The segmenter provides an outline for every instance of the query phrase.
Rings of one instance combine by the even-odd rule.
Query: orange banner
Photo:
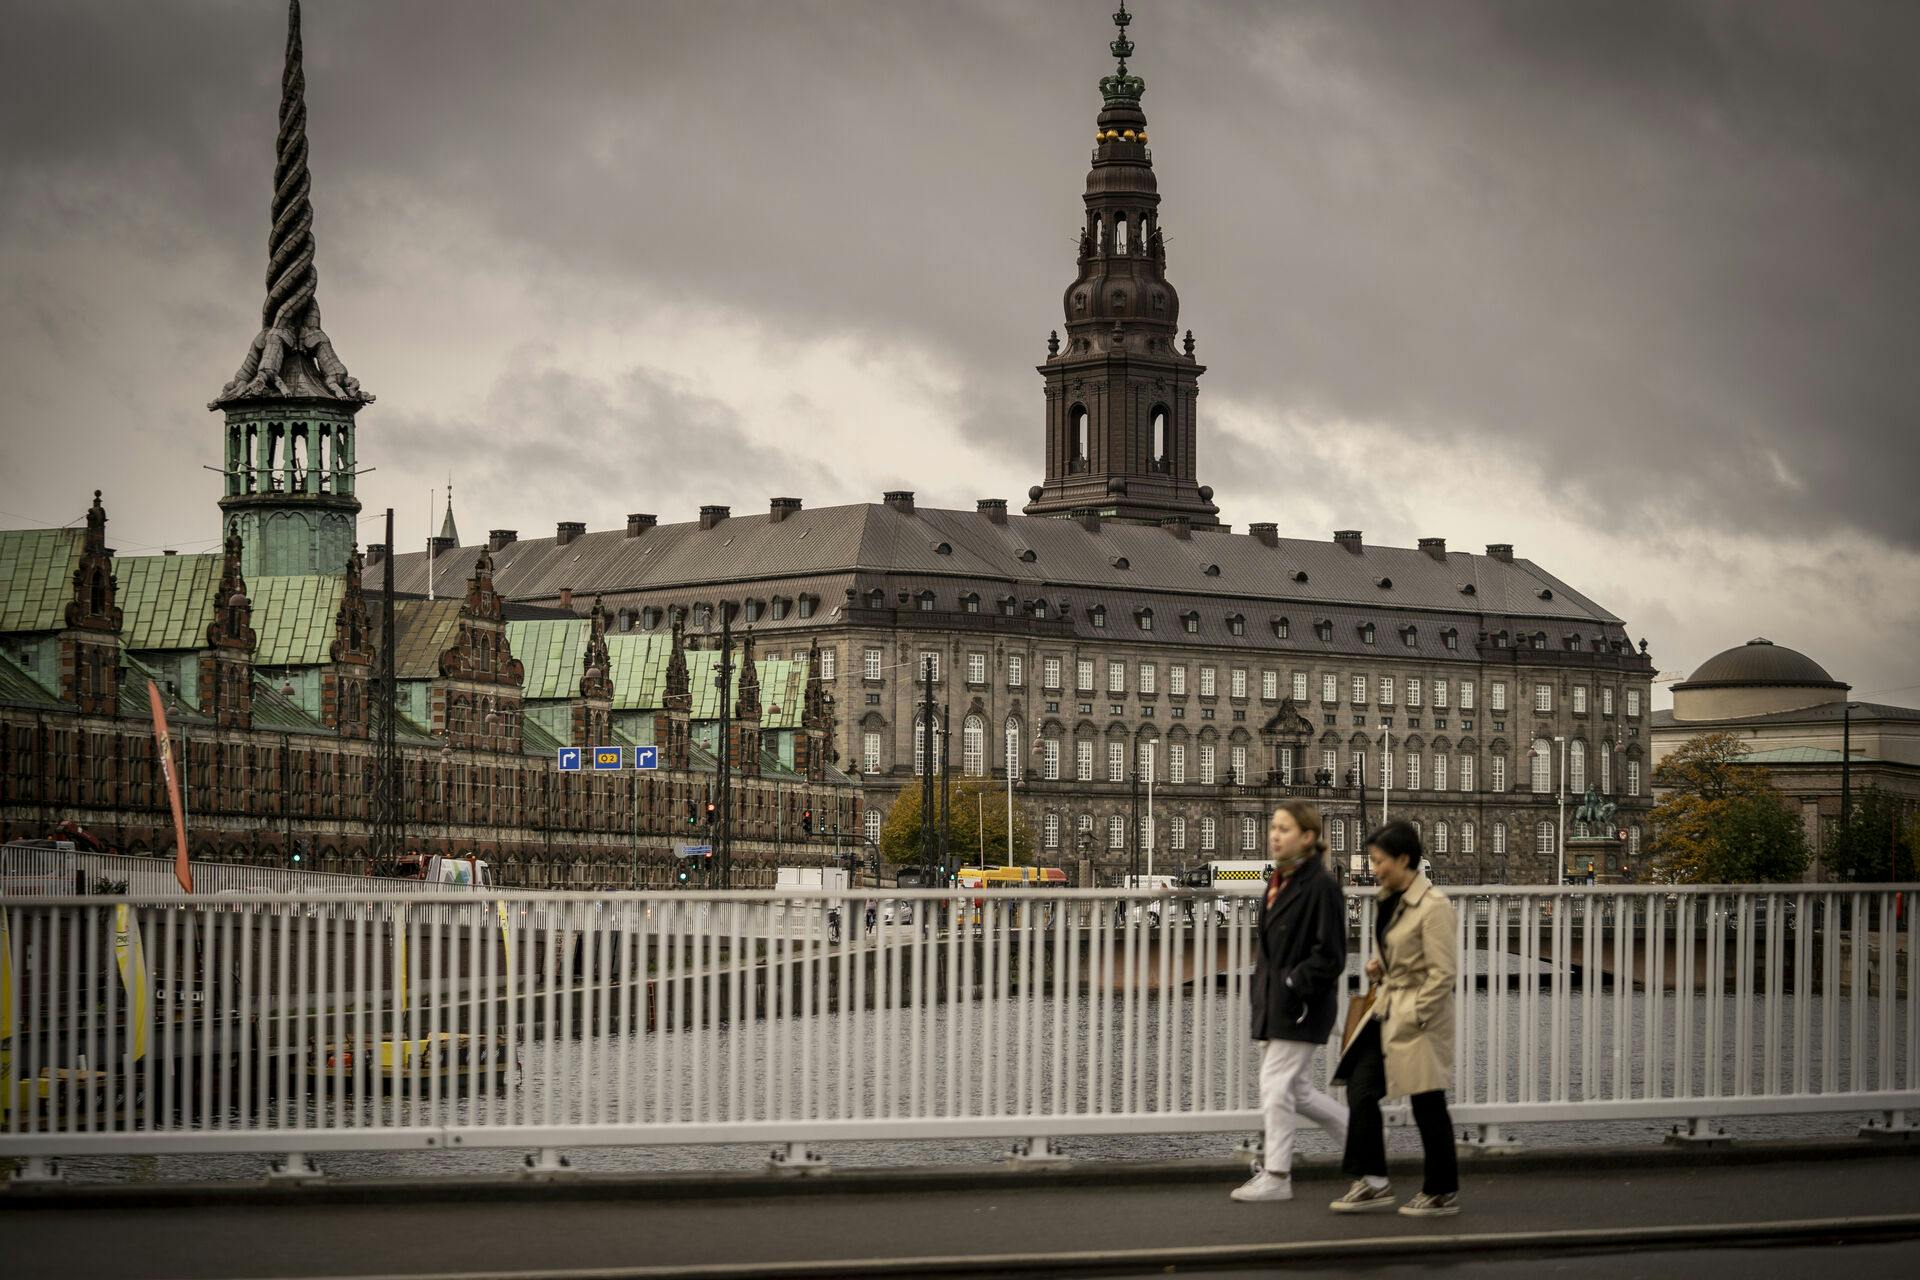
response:
[[[175,772],[163,699],[156,682],[149,679],[150,702],[154,723],[158,758],[167,789],[176,836],[175,874],[182,889],[189,894],[193,892],[192,878],[179,784]]]

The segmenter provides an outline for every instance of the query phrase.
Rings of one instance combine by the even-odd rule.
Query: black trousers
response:
[[[1370,1019],[1353,1046],[1346,1088],[1350,1117],[1342,1170],[1352,1177],[1387,1175],[1384,1125],[1379,1107],[1386,1088],[1385,1062],[1379,1023]],[[1424,1151],[1423,1192],[1433,1195],[1456,1193],[1458,1189],[1457,1157],[1444,1089],[1411,1095],[1410,1104]]]

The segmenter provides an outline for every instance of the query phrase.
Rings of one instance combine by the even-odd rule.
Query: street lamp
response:
[[[1556,826],[1556,855],[1558,865],[1555,877],[1564,879],[1566,873],[1565,842],[1565,814],[1566,802],[1567,738],[1563,735],[1555,735],[1554,740],[1560,747],[1560,774],[1557,792],[1558,818]]]
[[[1146,861],[1146,874],[1150,879],[1153,873],[1153,862],[1156,831],[1153,804],[1153,792],[1157,763],[1158,737],[1151,737],[1148,742],[1147,776]]]

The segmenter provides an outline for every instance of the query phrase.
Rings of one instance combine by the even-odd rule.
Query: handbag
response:
[[[1372,1016],[1381,991],[1381,984],[1378,980],[1371,982],[1363,995],[1348,1001],[1340,1052],[1332,1079],[1333,1084],[1344,1083],[1349,1073],[1350,1066],[1348,1058],[1360,1034]]]

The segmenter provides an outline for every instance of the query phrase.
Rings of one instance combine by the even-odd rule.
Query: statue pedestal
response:
[[[1615,884],[1627,882],[1631,878],[1626,858],[1626,845],[1613,832],[1604,835],[1592,834],[1570,835],[1566,842],[1566,864],[1562,870],[1563,876],[1577,882],[1590,879],[1594,884]]]

